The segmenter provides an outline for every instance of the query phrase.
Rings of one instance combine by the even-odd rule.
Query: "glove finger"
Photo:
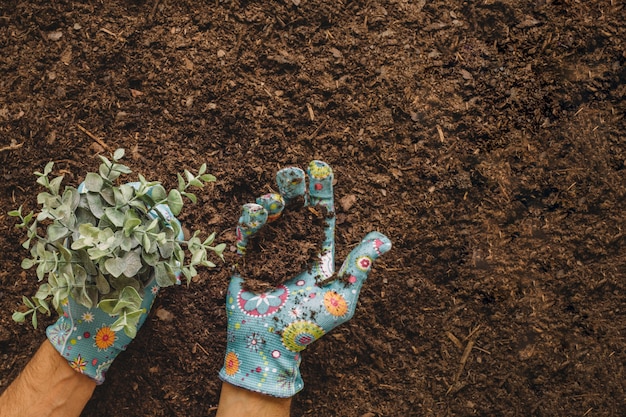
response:
[[[262,206],[266,210],[268,214],[267,223],[271,223],[280,217],[285,206],[285,202],[283,197],[279,194],[275,193],[269,193],[257,198],[256,203]]]
[[[317,265],[322,275],[322,280],[330,278],[334,274],[335,268],[335,226],[333,185],[334,175],[332,169],[326,162],[315,160],[310,162],[307,171],[309,178],[309,189],[310,205],[315,206],[319,205],[324,207],[329,213],[325,220],[325,237]]]
[[[390,240],[384,235],[378,232],[369,232],[355,249],[353,249],[344,262],[338,274],[339,277],[343,277],[348,284],[356,285],[358,289],[367,278],[375,260],[390,250],[392,245]]]
[[[306,198],[305,194],[306,188],[305,174],[303,170],[297,167],[287,167],[277,172],[276,179],[277,184],[280,194],[283,196],[285,204],[288,204],[301,195]]]
[[[239,219],[236,231],[237,237],[237,241],[236,245],[238,254],[245,255],[246,247],[250,237],[252,236],[266,224],[268,217],[268,212],[263,206],[255,203],[247,203],[242,208],[242,213]]]

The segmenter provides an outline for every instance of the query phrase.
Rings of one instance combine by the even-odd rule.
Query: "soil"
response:
[[[291,278],[306,270],[310,272],[314,263],[323,251],[323,243],[325,238],[326,218],[333,216],[323,206],[317,205],[313,206],[306,204],[304,198],[298,198],[284,209],[281,215],[273,221],[269,221],[264,228],[250,238],[247,245],[245,256],[240,256],[235,252],[224,257],[225,266],[231,265],[230,269],[224,267],[224,271],[230,275],[233,269],[244,279],[243,286],[247,290],[257,292],[271,291]],[[319,276],[318,282],[322,284],[329,282]],[[336,277],[328,277],[330,281]]]
[[[70,1],[3,1],[0,5],[0,249],[3,254],[0,282],[0,391],[9,385],[45,338],[44,327],[56,318],[46,318],[38,330],[10,320],[24,293],[31,296],[38,286],[33,272],[21,270],[23,236],[6,213],[20,205],[35,210],[38,187],[32,174],[51,160],[69,183],[78,184],[86,171],[98,168],[98,156],[124,146],[129,152],[128,165],[137,173],[175,186],[177,172],[206,163],[218,180],[198,194],[199,204],[186,206],[180,218],[189,228],[218,233],[219,240],[232,244],[241,206],[274,189],[274,172],[290,164],[305,167],[312,158],[326,161],[335,169],[337,210],[337,253],[340,261],[370,229],[386,233],[395,247],[377,262],[363,289],[354,318],[305,350],[301,368],[306,387],[293,400],[293,415],[366,417],[389,416],[626,416],[626,290],[625,211],[626,12],[623,0],[445,1],[406,0],[329,2],[314,0],[192,2],[188,0]],[[84,411],[83,416],[215,416],[226,337],[225,291],[229,282],[223,266],[201,272],[191,285],[164,289],[136,340],[119,356]]]

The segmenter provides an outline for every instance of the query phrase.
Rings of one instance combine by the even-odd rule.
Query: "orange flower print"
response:
[[[81,355],[79,354],[75,359],[70,362],[69,363],[72,368],[77,371],[83,374],[86,369],[87,363],[84,359],[83,359]]]
[[[237,356],[234,352],[230,351],[226,356],[225,361],[225,371],[227,375],[232,376],[239,370],[239,360]]]
[[[348,305],[346,301],[343,296],[338,293],[334,291],[329,291],[324,294],[324,305],[326,309],[332,316],[339,317],[343,316],[347,313],[348,309]]]
[[[95,346],[100,350],[105,350],[112,346],[116,339],[116,333],[108,326],[104,326],[98,330],[95,336]]]

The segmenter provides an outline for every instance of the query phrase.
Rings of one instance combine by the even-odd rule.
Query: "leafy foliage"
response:
[[[21,323],[31,314],[32,325],[37,328],[37,312],[50,314],[50,305],[59,312],[62,301],[71,296],[77,302],[89,308],[96,306],[109,314],[120,316],[113,326],[114,330],[124,329],[127,334],[134,335],[139,318],[144,311],[141,307],[143,289],[154,279],[160,287],[166,287],[179,282],[179,275],[184,276],[188,284],[197,273],[197,267],[214,267],[207,254],[210,250],[222,259],[226,244],[214,244],[215,232],[202,241],[199,231],[194,231],[188,240],[184,240],[179,222],[170,216],[179,214],[184,206],[183,197],[195,203],[197,197],[189,191],[189,187],[203,187],[205,183],[215,181],[215,176],[206,173],[206,164],[201,165],[197,176],[186,170],[178,176],[178,188],[167,191],[159,181],[148,181],[140,174],[138,182],[116,185],[120,176],[130,174],[132,170],[119,162],[124,157],[124,149],[117,149],[110,160],[102,155],[98,173],[87,172],[84,182],[77,187],[66,186],[61,192],[62,176],[50,178],[54,163],[48,163],[42,172],[36,172],[37,182],[47,190],[36,196],[42,211],[24,215],[21,208],[7,213],[21,220],[17,227],[26,229],[27,238],[22,246],[30,251],[31,257],[21,261],[24,269],[36,268],[37,280],[42,283],[32,299],[23,297],[27,312],[14,312],[13,319]]]

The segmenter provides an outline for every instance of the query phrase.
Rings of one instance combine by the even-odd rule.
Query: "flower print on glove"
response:
[[[387,237],[377,232],[370,232],[348,256],[337,274],[338,279],[327,280],[334,276],[335,254],[334,230],[336,220],[333,215],[328,218],[321,252],[310,271],[304,271],[269,292],[257,293],[244,290],[242,278],[236,274],[232,277],[228,290],[226,304],[228,318],[227,347],[224,365],[220,372],[220,378],[224,381],[242,388],[278,397],[291,397],[301,390],[304,386],[300,373],[301,352],[309,345],[337,326],[349,320],[354,314],[361,288],[376,259],[391,249],[391,243]],[[330,166],[321,161],[311,161],[306,174],[301,168],[289,167],[277,172],[278,194],[269,194],[258,198],[256,202],[244,205],[237,229],[237,247],[240,255],[245,256],[247,244],[250,238],[268,222],[278,217],[290,201],[303,196],[306,205],[323,205],[330,213],[334,213],[333,172]]]

